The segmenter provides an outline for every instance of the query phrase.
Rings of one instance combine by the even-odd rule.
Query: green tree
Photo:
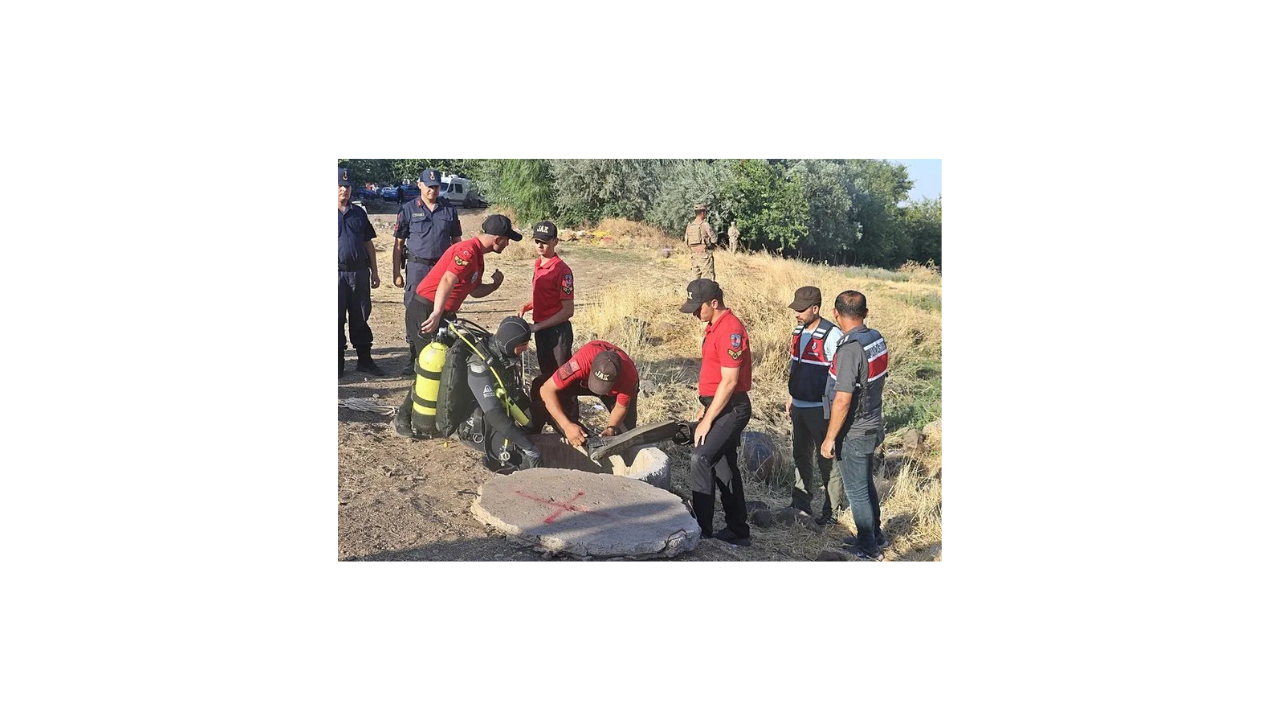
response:
[[[808,234],[797,243],[797,254],[803,257],[826,262],[840,262],[856,242],[858,225],[851,215],[853,207],[852,200],[842,182],[841,162],[826,160],[800,160],[793,162],[790,168],[791,177],[802,185],[809,208]]]
[[[852,221],[861,225],[861,236],[852,245],[844,260],[849,263],[895,267],[911,257],[912,249],[911,235],[907,232],[899,204],[906,201],[913,184],[904,165],[891,163],[884,160],[850,160],[843,164],[843,183],[853,203]]]
[[[620,217],[632,220],[642,219],[656,197],[660,161],[638,159],[608,159],[600,160],[573,159],[551,161],[551,170],[554,180],[558,218],[572,226],[584,222],[597,223],[604,217]]]
[[[761,249],[793,256],[800,240],[808,235],[809,207],[802,182],[789,176],[785,163],[760,160],[740,160],[732,163],[730,178],[724,190],[727,211],[731,219],[736,220],[741,234],[741,242],[747,249]]]
[[[475,177],[489,202],[506,205],[512,208],[516,216],[513,221],[526,225],[545,218],[554,218],[555,194],[549,161],[538,159],[520,160],[485,160],[480,163]]]
[[[941,269],[942,262],[942,206],[941,197],[936,198],[927,198],[911,202],[904,210],[904,220],[908,233],[912,240],[912,249],[911,259],[921,263],[932,262]]]
[[[657,190],[653,202],[644,215],[644,220],[678,237],[683,237],[684,229],[694,216],[693,206],[698,203],[706,203],[709,209],[708,219],[714,227],[727,230],[730,208],[724,197],[724,190],[732,174],[730,161],[678,160],[662,162],[657,171]]]

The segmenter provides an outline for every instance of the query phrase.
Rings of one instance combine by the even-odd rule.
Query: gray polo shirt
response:
[[[879,430],[882,422],[881,408],[879,403],[874,403],[874,412],[862,417],[858,416],[860,395],[868,391],[867,384],[868,362],[864,349],[859,342],[849,339],[838,349],[835,358],[836,380],[833,387],[833,397],[829,399],[834,402],[834,393],[849,393],[853,395],[853,400],[846,418],[846,426],[842,432],[851,431],[855,434],[861,434],[873,430]],[[865,409],[873,404],[862,403]]]

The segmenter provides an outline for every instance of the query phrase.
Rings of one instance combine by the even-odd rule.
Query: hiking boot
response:
[[[855,560],[862,561],[883,561],[884,557],[883,553],[877,550],[874,554],[870,554],[860,549],[854,549],[850,550]]]
[[[412,403],[411,396],[407,396],[398,409],[394,421],[394,427],[397,434],[402,437],[412,438],[414,435],[412,428]]]
[[[824,512],[820,517],[816,519],[816,523],[823,526],[828,525],[834,522],[833,515],[829,512]]]
[[[357,365],[357,369],[374,376],[382,377],[386,374],[374,361],[371,356],[370,350],[363,350],[358,352],[359,357]]]
[[[752,541],[749,535],[741,537],[734,533],[731,529],[726,527],[712,536],[714,539],[718,539],[739,546],[750,546]]]
[[[841,540],[843,544],[853,547],[857,546],[857,536],[849,536]],[[878,548],[882,550],[889,547],[890,543],[885,537],[881,536],[877,542]]]

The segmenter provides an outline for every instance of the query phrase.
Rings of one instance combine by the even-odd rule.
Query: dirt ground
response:
[[[338,407],[338,555],[341,560],[434,560],[519,561],[544,559],[539,553],[517,547],[476,521],[468,510],[478,487],[489,475],[478,454],[454,440],[415,441],[396,436],[389,417]],[[399,405],[412,379],[399,374],[409,356],[404,337],[403,290],[394,286],[391,264],[395,215],[376,212],[384,207],[376,206],[369,212],[378,234],[375,240],[382,285],[372,291],[373,357],[388,375],[381,379],[355,370],[355,350],[347,350],[347,373],[338,379],[338,399],[367,398],[384,405]],[[574,270],[578,304],[591,304],[594,294],[621,274],[641,272],[682,282],[687,274],[687,260],[679,255],[663,261],[654,250],[612,250],[562,240],[560,253]],[[811,560],[820,546],[836,546],[847,532],[834,525],[824,529],[819,537],[799,526],[753,532],[754,546],[741,549],[716,540],[701,541],[696,551],[681,556],[680,560]],[[459,314],[492,329],[503,316],[515,314],[530,295],[533,260],[490,254],[486,256],[486,283],[497,268],[506,276],[503,286],[490,297],[466,300]],[[664,447],[672,456],[672,473],[676,492],[687,499],[688,450]],[[784,506],[789,498],[756,482],[747,485],[747,501],[762,500],[774,507]],[[475,236],[487,210],[462,211],[463,238]],[[575,348],[590,339],[576,327]],[[716,528],[724,527],[723,515],[717,513]],[[797,553],[797,540],[808,549]]]

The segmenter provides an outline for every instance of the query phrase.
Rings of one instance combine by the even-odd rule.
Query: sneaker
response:
[[[883,553],[878,551],[873,556],[860,549],[853,549],[852,552],[855,560],[862,561],[883,561],[884,557]]]
[[[833,517],[829,514],[824,514],[816,519],[816,523],[823,526],[828,525],[834,522]]]
[[[730,529],[726,527],[711,537],[739,546],[750,546],[752,542],[750,536],[739,537]]]
[[[856,547],[857,543],[857,536],[849,536],[841,540],[843,544]],[[883,550],[889,547],[890,543],[886,538],[882,536],[877,543],[879,549]]]

